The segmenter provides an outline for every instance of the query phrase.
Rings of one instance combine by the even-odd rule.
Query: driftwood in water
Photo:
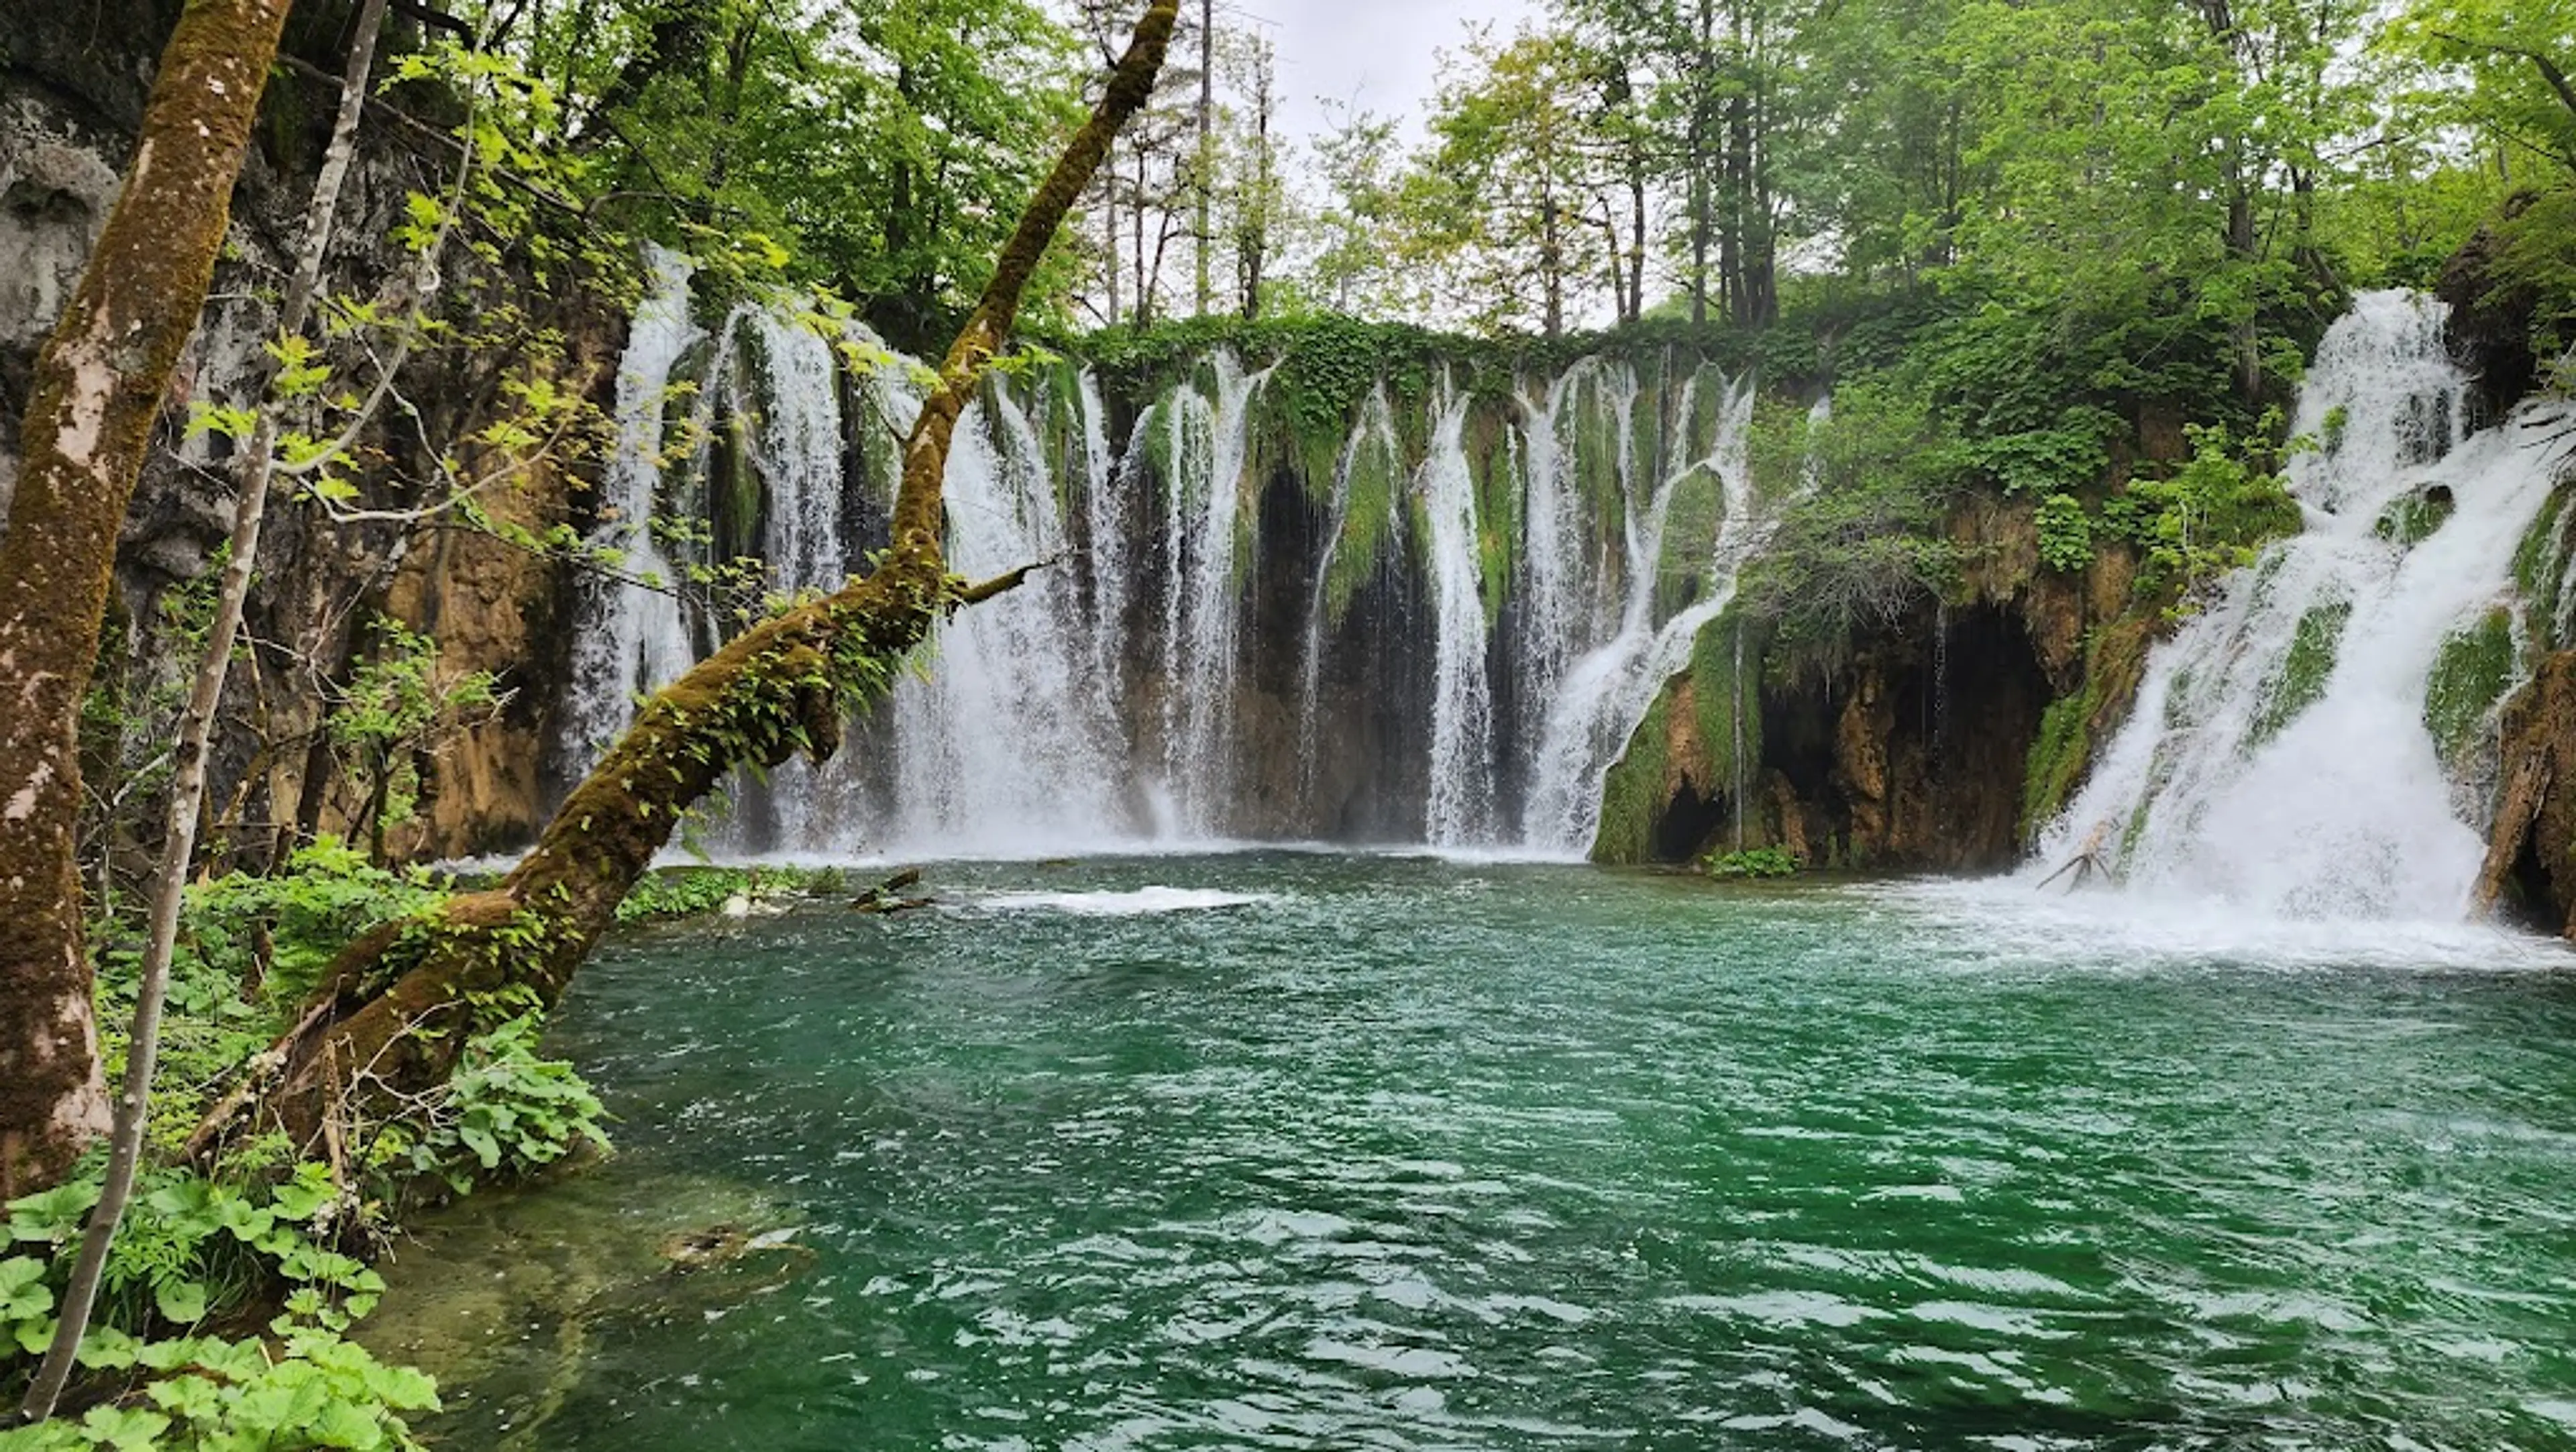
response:
[[[850,905],[859,913],[880,915],[914,910],[932,905],[934,901],[930,896],[906,896],[906,890],[916,887],[922,880],[922,871],[918,867],[902,869],[880,883],[863,891]]]
[[[256,1076],[201,1125],[190,1146],[198,1155],[238,1131],[275,1126],[306,1143],[343,1104],[362,1117],[444,1082],[466,1037],[484,1019],[552,1005],[688,809],[740,765],[776,766],[800,751],[818,762],[838,751],[843,719],[886,685],[899,662],[946,612],[1014,585],[1022,571],[979,587],[948,574],[941,550],[943,474],[955,426],[1014,321],[1023,290],[1067,212],[1095,172],[1116,129],[1148,99],[1175,21],[1177,0],[1153,0],[1097,105],[1025,212],[978,304],[953,344],[906,443],[890,548],[873,574],[759,623],[660,692],[559,810],[535,847],[495,889],[451,899],[438,913],[371,933],[340,955],[312,1012],[254,1066]]]

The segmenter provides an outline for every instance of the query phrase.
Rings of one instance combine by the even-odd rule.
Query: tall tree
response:
[[[86,1332],[111,1247],[137,1177],[183,891],[194,857],[196,830],[205,796],[208,746],[252,578],[279,444],[278,399],[271,396],[236,470],[240,488],[216,609],[180,729],[174,782],[149,907],[149,925],[123,1084],[114,1107],[110,1151],[100,1198],[90,1213],[53,1336],[20,1411],[24,1422],[40,1422],[52,1416]],[[334,127],[305,221],[305,233],[282,301],[278,343],[262,382],[262,395],[273,395],[289,359],[300,358],[343,185],[352,160],[387,0],[362,0],[344,73]]]
[[[40,357],[22,430],[22,468],[0,549],[0,889],[0,1005],[0,1200],[53,1181],[108,1122],[73,850],[80,791],[76,729],[110,585],[116,539],[180,352],[200,312],[229,218],[230,200],[290,0],[190,0],[164,52],[124,184],[76,290]]]

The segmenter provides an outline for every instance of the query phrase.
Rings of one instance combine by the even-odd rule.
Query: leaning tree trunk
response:
[[[100,1070],[73,841],[80,794],[75,725],[90,681],[117,538],[177,361],[202,307],[265,80],[290,0],[190,0],[165,51],[124,184],[76,291],[40,357],[22,430],[24,464],[0,547],[0,926],[0,1200],[52,1183],[110,1119]]]
[[[456,898],[428,917],[379,930],[344,952],[305,1020],[263,1056],[256,1074],[200,1127],[190,1149],[199,1155],[242,1126],[279,1127],[306,1144],[341,1105],[363,1116],[442,1082],[481,1013],[512,1014],[554,1002],[687,810],[741,764],[777,765],[801,751],[819,762],[837,751],[843,719],[887,684],[900,661],[946,612],[1017,583],[1017,575],[974,588],[947,573],[941,549],[943,472],[956,423],[1014,320],[1023,290],[1063,218],[1087,185],[1117,128],[1147,101],[1174,24],[1178,0],[1152,0],[1095,111],[1067,147],[1001,255],[993,278],[950,350],[906,443],[891,549],[873,574],[758,624],[661,691],[556,814],[537,845],[495,889]]]

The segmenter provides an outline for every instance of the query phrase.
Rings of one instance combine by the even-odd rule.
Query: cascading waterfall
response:
[[[665,415],[673,370],[681,356],[703,335],[689,317],[689,284],[694,268],[684,256],[656,247],[648,255],[651,283],[633,318],[616,385],[616,443],[604,473],[598,523],[584,540],[587,551],[611,559],[619,577],[581,576],[579,610],[584,626],[576,633],[558,747],[567,778],[579,777],[629,719],[636,699],[674,678],[692,664],[689,635],[678,600],[670,591],[678,575],[654,535],[655,491],[661,476]]]
[[[1226,705],[1234,693],[1241,663],[1238,602],[1247,551],[1243,548],[1251,402],[1272,371],[1245,372],[1229,350],[1213,353],[1204,390],[1194,382],[1174,390],[1148,425],[1162,432],[1168,504],[1164,541],[1172,557],[1165,618],[1163,699],[1164,788],[1175,816],[1171,826],[1184,836],[1214,836],[1232,799]]]
[[[1355,475],[1370,468],[1389,478],[1399,470],[1402,452],[1383,382],[1361,401],[1359,419],[1338,455],[1326,518],[1325,541],[1309,596],[1300,661],[1299,733],[1300,791],[1312,794],[1322,741],[1320,689],[1327,625],[1333,611],[1332,584],[1344,534],[1350,524]],[[1405,516],[1401,510],[1390,513],[1389,526],[1398,525]]]
[[[846,571],[842,534],[842,423],[833,346],[824,336],[773,309],[745,309],[736,322],[757,336],[765,384],[757,398],[738,396],[732,401],[737,412],[754,414],[760,425],[745,435],[746,453],[768,491],[762,550],[776,585],[785,591],[837,588]]]
[[[1617,753],[1665,680],[1683,667],[1699,631],[1732,603],[1738,572],[1767,534],[1768,512],[1758,508],[1752,487],[1747,445],[1755,392],[1748,380],[1723,380],[1706,451],[1664,474],[1641,493],[1627,426],[1621,429],[1620,478],[1624,501],[1625,589],[1617,632],[1576,659],[1563,675],[1530,767],[1524,839],[1533,848],[1573,854],[1586,849],[1597,826],[1603,783]],[[1675,495],[1696,476],[1713,478],[1719,490],[1716,531],[1706,542],[1687,542],[1704,571],[1699,597],[1662,621],[1653,610]],[[1681,390],[1680,413],[1690,418],[1701,382],[1695,375]],[[1617,407],[1623,421],[1633,405],[1633,389]]]
[[[1605,774],[1664,679],[1680,669],[1764,531],[1745,458],[1753,389],[1712,369],[1596,358],[1521,384],[1499,420],[1461,387],[1436,383],[1419,421],[1399,413],[1384,382],[1357,406],[1296,582],[1282,611],[1253,505],[1275,476],[1263,398],[1273,373],[1217,349],[1141,411],[1121,446],[1098,379],[1071,365],[995,381],[960,420],[946,484],[953,568],[974,577],[1045,562],[1021,587],[940,625],[924,671],[903,677],[842,760],[816,773],[797,763],[737,790],[735,822],[717,840],[750,852],[1067,851],[1143,841],[1275,836],[1358,822],[1436,845],[1577,854],[1589,847]],[[630,341],[620,393],[620,442],[599,531],[654,573],[670,573],[642,525],[655,505],[690,512],[690,537],[748,541],[783,590],[833,587],[875,543],[898,467],[895,441],[919,407],[921,369],[860,331],[825,338],[801,307],[742,304],[712,333],[688,324],[686,263],[664,256]],[[622,727],[637,692],[676,675],[716,628],[651,590],[589,595],[565,752]],[[683,458],[662,437],[662,399],[676,376],[700,380]],[[1398,760],[1355,762],[1353,730]]]
[[[2455,791],[2426,726],[2428,684],[2447,639],[2512,601],[2511,561],[2566,459],[2567,445],[2516,420],[2461,440],[2465,379],[2444,354],[2441,305],[2404,291],[2368,294],[2326,336],[2303,393],[2296,427],[2323,445],[2294,463],[2290,484],[2308,519],[2304,533],[2273,546],[2152,657],[2133,710],[2084,789],[2047,834],[2029,872],[2034,877],[2087,852],[2135,890],[2217,900],[2265,913],[2300,917],[2455,918],[2467,907],[2484,849],[2478,832],[2455,811]],[[2391,510],[2432,509],[2435,491],[2448,491],[2450,516],[2411,547]]]
[[[889,831],[894,842],[939,842],[964,851],[1003,851],[1032,840],[1073,847],[1103,845],[1132,837],[1126,787],[1128,748],[1105,676],[1098,670],[1078,572],[1068,561],[1074,534],[1036,423],[1018,397],[988,388],[960,421],[950,457],[946,502],[952,525],[949,568],[969,578],[988,578],[1033,562],[1059,562],[1032,574],[1019,588],[941,624],[929,670],[899,682],[891,706],[895,760]],[[1105,454],[1085,450],[1077,459],[1104,472],[1084,481],[1089,488],[1105,486]],[[845,849],[871,845],[854,829],[834,842]]]
[[[1463,445],[1467,399],[1453,394],[1439,409],[1429,452],[1416,482],[1425,517],[1435,616],[1434,675],[1426,832],[1428,841],[1437,846],[1466,846],[1492,842],[1493,799],[1491,686],[1487,666],[1488,624],[1484,601],[1480,535],[1473,473]]]

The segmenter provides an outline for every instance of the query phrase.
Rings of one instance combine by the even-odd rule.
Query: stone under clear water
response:
[[[1686,877],[1425,858],[1265,854],[933,867],[939,908],[885,920],[820,902],[776,918],[623,938],[583,971],[554,1035],[619,1115],[617,1158],[546,1192],[472,1200],[403,1255],[370,1338],[445,1377],[444,1446],[563,1449],[1844,1448],[2551,1448],[2576,1444],[2576,956],[2496,930],[2260,920],[2017,885],[1813,884],[1731,890]]]

